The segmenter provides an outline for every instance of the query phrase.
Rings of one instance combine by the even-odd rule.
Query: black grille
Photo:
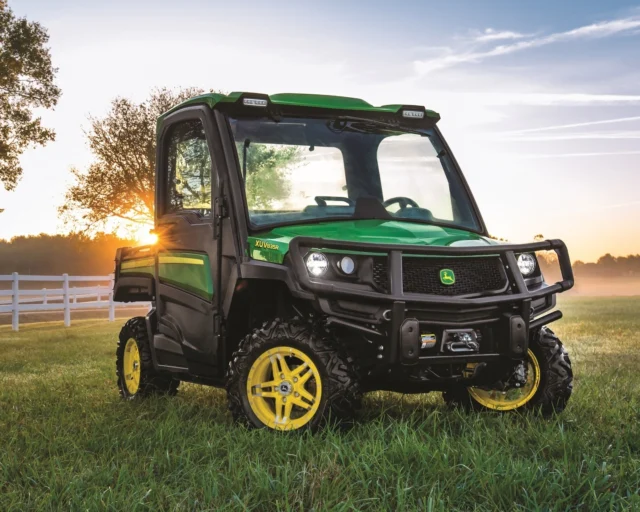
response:
[[[437,258],[403,257],[403,288],[405,293],[430,294],[450,296],[476,294],[498,290],[502,290],[507,284],[503,266],[499,258],[495,257]],[[387,258],[378,258],[374,258],[373,270],[374,282],[381,291],[388,292],[388,277]],[[455,283],[451,285],[441,284],[440,271],[444,269],[452,270],[455,276]]]
[[[378,289],[386,293],[389,291],[388,280],[388,261],[386,257],[374,257],[373,260],[373,281]]]

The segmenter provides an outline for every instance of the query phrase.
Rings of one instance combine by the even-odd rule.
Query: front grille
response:
[[[428,294],[451,296],[477,294],[505,289],[507,282],[502,263],[498,257],[435,258],[403,257],[403,288],[405,293]],[[382,291],[389,292],[387,258],[375,257],[373,264],[373,277],[375,285]],[[452,270],[455,276],[455,283],[451,285],[443,285],[440,279],[440,272],[443,268]]]
[[[373,281],[378,289],[386,293],[390,290],[388,285],[389,281],[388,274],[388,259],[385,257],[373,257]]]

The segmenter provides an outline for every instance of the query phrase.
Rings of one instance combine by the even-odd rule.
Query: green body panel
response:
[[[145,257],[141,258],[127,260],[122,262],[120,268],[120,274],[148,274],[153,276],[155,272],[155,257]]]
[[[158,270],[160,281],[186,290],[199,296],[207,300],[212,300],[214,293],[210,261],[208,255],[199,253],[175,252],[159,253]]]
[[[158,257],[158,277],[161,282],[186,290],[207,300],[212,300],[214,293],[210,261],[207,254],[171,251],[169,252],[162,252],[155,256],[128,260],[122,262],[120,268],[120,275],[133,274],[147,274],[153,277],[155,273],[155,258]]]
[[[361,99],[339,96],[293,93],[282,93],[269,96],[270,101],[275,105],[309,107],[329,109],[375,112],[383,114],[396,114],[404,106],[399,104],[376,107]],[[189,99],[174,107],[158,118],[158,124],[168,115],[184,107],[200,104],[205,104],[213,108],[220,103],[235,103],[245,92],[233,92],[227,95],[216,93],[207,93]],[[430,110],[426,110],[425,115],[430,118],[439,119],[439,114]]]
[[[259,235],[252,236],[248,238],[249,256],[254,259],[276,263],[282,263],[287,252],[291,239],[298,236],[322,238],[331,240],[383,244],[429,246],[447,246],[457,243],[483,244],[490,245],[494,242],[478,234],[459,229],[399,221],[375,220],[344,220],[346,221],[322,222],[311,224],[278,227]],[[330,252],[348,252],[332,250]]]

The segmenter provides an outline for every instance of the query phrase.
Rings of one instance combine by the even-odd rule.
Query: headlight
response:
[[[522,275],[526,277],[532,275],[536,268],[536,259],[532,254],[524,253],[520,254],[517,261],[518,267]]]
[[[317,252],[312,252],[307,256],[306,261],[306,266],[308,271],[311,276],[315,277],[319,277],[325,274],[328,268],[328,260],[324,254]]]
[[[355,270],[355,263],[353,259],[349,256],[345,256],[338,261],[338,265],[342,272],[347,275],[351,275]]]

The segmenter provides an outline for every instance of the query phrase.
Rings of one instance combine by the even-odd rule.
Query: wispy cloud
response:
[[[438,100],[447,100],[452,103],[463,101],[480,104],[485,107],[522,105],[529,106],[598,106],[621,105],[640,105],[640,95],[611,94],[536,92],[477,92],[473,90],[464,89],[459,91],[449,92],[439,92],[437,96]]]
[[[482,33],[474,37],[474,41],[483,43],[484,42],[488,42],[504,40],[512,40],[525,38],[531,36],[531,34],[523,34],[518,32],[510,31],[498,31],[492,28],[488,28]]]
[[[527,142],[550,141],[588,140],[631,140],[640,139],[640,131],[618,131],[614,132],[598,132],[576,133],[552,133],[523,134],[515,133],[514,135],[504,134],[492,134],[487,136],[487,139],[514,142]]]
[[[532,154],[516,153],[507,155],[509,158],[520,159],[548,159],[565,158],[588,157],[607,156],[611,157],[616,156],[640,155],[640,151],[620,151],[618,152],[581,152],[571,153],[549,154]]]
[[[510,131],[505,134],[519,134],[539,132],[577,128],[619,123],[626,122],[640,121],[640,116],[633,116],[631,117],[617,118],[613,119],[590,121],[577,123],[558,125]]]
[[[584,208],[571,211],[566,213],[570,214],[574,214],[572,215],[581,214],[586,212],[590,213],[598,211],[602,211],[612,209],[623,208],[631,206],[635,206],[640,205],[640,201],[632,201],[630,202],[618,203],[614,204],[602,205],[596,205],[590,204],[589,207]]]
[[[463,63],[480,62],[486,59],[505,55],[520,51],[552,44],[574,40],[606,37],[640,29],[640,17],[625,18],[601,22],[576,28],[568,31],[554,33],[544,36],[530,38],[507,44],[498,45],[487,50],[479,51],[474,49],[462,52],[442,55],[438,57],[414,62],[414,68],[420,74],[425,74],[437,70],[454,66]]]

